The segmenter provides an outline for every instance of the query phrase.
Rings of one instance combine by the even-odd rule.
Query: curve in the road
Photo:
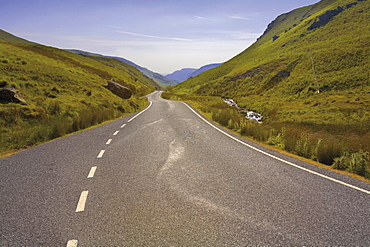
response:
[[[294,167],[305,171],[310,173],[321,177],[327,179],[331,181],[348,187],[362,192],[370,195],[370,191],[366,190],[350,184],[344,182],[325,175],[311,170],[300,166],[291,162],[285,160],[266,152],[248,144],[240,140],[220,129],[208,121],[186,103],[184,103],[189,109],[201,119],[215,129],[223,134],[247,147],[270,157],[277,160]]]

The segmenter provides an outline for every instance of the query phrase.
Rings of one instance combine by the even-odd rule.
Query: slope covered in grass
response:
[[[330,106],[342,108],[344,103],[348,101],[352,102],[359,98],[354,108],[369,107],[370,87],[369,83],[370,71],[370,28],[368,24],[370,19],[370,5],[368,1],[345,0],[330,1],[326,0],[314,5],[301,8],[280,16],[270,24],[264,35],[256,42],[242,53],[216,68],[184,82],[174,87],[174,92],[201,95],[211,95],[235,98],[242,105],[261,111],[278,108],[285,103],[294,101],[304,103],[304,107],[312,106],[318,101],[324,104],[329,103],[325,99],[331,96]],[[309,28],[329,11],[338,9],[338,6],[344,10],[332,17],[329,22],[312,30]],[[316,81],[313,71],[313,65],[316,77]],[[318,89],[321,93],[317,94]]]
[[[193,96],[192,100],[201,105],[199,109],[212,114],[212,118],[237,131],[242,134],[325,164],[330,165],[338,158],[353,159],[351,164],[366,164],[368,177],[370,177],[369,153],[370,147],[370,2],[366,0],[324,0],[316,4],[297,9],[279,16],[268,26],[265,32],[254,44],[238,55],[225,63],[177,85],[169,88],[172,93],[183,98],[189,97],[181,95],[214,96],[232,98],[242,107],[259,112],[263,115],[263,124],[253,124],[235,115],[234,110],[228,108],[224,109],[212,100],[207,101],[202,98],[198,102]],[[348,153],[358,153],[362,155],[349,156]],[[367,152],[363,157],[361,149]],[[362,163],[354,157],[361,157]],[[351,172],[356,169],[348,168]]]
[[[2,41],[0,41],[0,86],[14,88],[22,94],[26,103],[16,103],[0,102],[0,153],[8,152],[17,149],[45,141],[112,119],[140,110],[147,104],[147,100],[141,97],[155,90],[156,84],[150,79],[145,76],[134,67],[114,59],[94,59],[51,47],[19,42],[9,34],[9,43],[6,33],[2,31]],[[129,99],[125,100],[115,95],[103,86],[109,80],[113,80],[131,89],[134,95]]]

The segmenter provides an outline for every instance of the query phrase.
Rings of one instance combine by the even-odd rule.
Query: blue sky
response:
[[[17,36],[39,43],[60,48],[73,48],[103,54],[123,57],[151,70],[164,74],[183,68],[197,68],[206,64],[226,61],[244,50],[253,43],[263,32],[269,23],[279,15],[300,7],[314,4],[320,0],[0,0],[0,28]]]

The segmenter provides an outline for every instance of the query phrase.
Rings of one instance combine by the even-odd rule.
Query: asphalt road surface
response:
[[[110,123],[41,145],[0,160],[0,222],[1,246],[267,246],[285,245],[304,246],[370,246],[370,184],[299,161],[240,138],[209,123],[184,103],[160,99],[160,92],[154,92],[148,96],[150,103],[144,111],[117,120]]]

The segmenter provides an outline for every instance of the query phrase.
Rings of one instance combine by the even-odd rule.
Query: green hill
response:
[[[168,89],[179,96],[197,101],[200,110],[211,112],[213,120],[223,116],[225,125],[241,133],[300,155],[317,160],[326,164],[331,164],[334,158],[342,155],[346,152],[370,151],[370,10],[369,0],[324,0],[316,4],[297,9],[279,16],[269,24],[263,35],[250,47],[225,63]],[[212,96],[232,98],[242,107],[259,112],[263,115],[263,125],[254,125],[240,121],[228,110],[216,109],[224,107],[214,100],[205,100],[204,96]],[[252,126],[248,130],[246,126]],[[320,158],[318,152],[322,152]]]
[[[24,44],[31,44],[35,45],[36,43],[20,38],[9,33],[5,31],[0,29],[0,41],[5,42],[10,42]]]
[[[218,67],[186,81],[174,87],[173,90],[178,93],[221,96],[237,99],[240,105],[255,109],[263,112],[270,108],[278,107],[283,102],[306,102],[306,107],[326,98],[341,95],[336,101],[334,105],[340,107],[343,101],[354,101],[354,94],[359,99],[358,104],[369,106],[368,102],[370,89],[369,85],[370,49],[369,43],[370,37],[370,28],[368,24],[370,19],[369,1],[342,0],[332,1],[325,0],[314,5],[301,8],[279,16],[270,24],[262,37],[250,47],[240,54]],[[328,22],[311,30],[311,26],[332,11],[342,7],[341,12],[334,16],[330,17]],[[317,82],[313,73],[312,61],[317,79]],[[323,115],[322,122],[327,121]],[[256,101],[264,102],[258,105]],[[317,94],[318,89],[321,93]]]
[[[26,103],[16,103],[0,100],[0,154],[55,138],[109,120],[137,111],[145,107],[148,101],[141,97],[153,91],[157,86],[155,82],[144,75],[134,67],[126,64],[115,59],[85,56],[50,47],[29,43],[1,30],[0,53],[0,89],[11,88],[18,90]],[[130,89],[133,93],[130,99],[122,99],[104,87],[108,80],[112,80]]]

